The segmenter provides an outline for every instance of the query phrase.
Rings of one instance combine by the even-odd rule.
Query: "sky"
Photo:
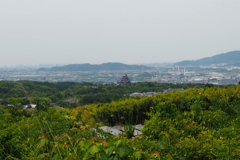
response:
[[[77,64],[84,63],[99,64],[109,62],[119,62],[127,64],[161,63],[166,62],[176,62],[184,60],[194,60],[219,54],[235,50],[240,50],[240,0],[130,0],[33,0],[0,0],[0,66],[30,65],[47,64]]]

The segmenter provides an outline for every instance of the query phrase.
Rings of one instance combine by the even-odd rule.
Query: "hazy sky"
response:
[[[188,59],[193,60],[218,54],[234,50],[240,50],[240,0],[0,0],[0,66],[47,64],[61,64],[84,63],[100,64],[106,62],[120,62],[128,64],[170,62],[175,62]]]

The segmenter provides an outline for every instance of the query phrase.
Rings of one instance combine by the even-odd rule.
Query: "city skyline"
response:
[[[75,0],[69,1],[49,1],[45,0],[39,1],[21,0],[23,1],[12,0],[12,1],[0,1],[0,18],[1,22],[0,29],[0,66],[32,65],[47,64],[79,64],[83,63],[98,64],[110,62],[118,62],[128,64],[161,63],[166,62],[176,62],[184,60],[194,60],[240,49],[240,22],[238,16],[240,12],[238,8],[240,1],[236,0],[226,1],[227,0],[197,1],[186,0],[180,1],[146,1],[142,0],[124,1],[112,1],[108,0],[96,1],[79,1]]]

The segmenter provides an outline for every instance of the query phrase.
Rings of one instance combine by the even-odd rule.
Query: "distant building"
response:
[[[147,92],[139,93],[135,92],[129,95],[132,97],[133,96],[151,96],[162,93],[160,92]]]
[[[63,101],[68,104],[75,103],[77,102],[73,99],[68,99]]]
[[[26,109],[32,109],[36,108],[37,105],[35,104],[28,104],[30,105],[24,105],[23,108],[24,109],[28,110]]]
[[[163,93],[167,93],[175,91],[184,91],[184,89],[182,88],[176,88],[174,89],[171,88],[164,90]]]
[[[117,86],[131,86],[132,84],[130,80],[127,75],[122,76],[122,79],[121,80],[117,82]]]

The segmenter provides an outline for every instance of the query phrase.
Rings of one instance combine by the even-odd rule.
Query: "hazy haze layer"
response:
[[[240,42],[240,21],[239,17],[240,13],[240,0],[204,0],[200,1],[186,0],[157,1],[157,0],[93,0],[89,1],[77,0],[62,1],[52,0],[20,0],[2,0],[0,3],[0,66],[47,64],[60,64],[87,63],[98,64],[106,62],[119,62],[129,64],[167,62],[175,62],[188,59],[193,60],[218,54],[234,50],[239,50]]]

